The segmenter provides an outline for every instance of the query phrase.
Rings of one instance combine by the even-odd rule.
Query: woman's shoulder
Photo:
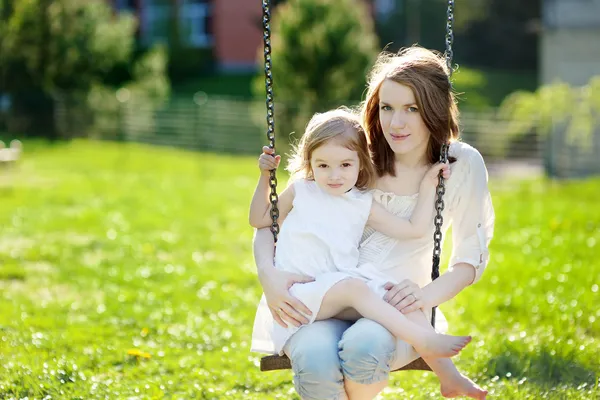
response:
[[[449,152],[449,156],[456,158],[455,167],[452,171],[457,170],[467,172],[474,169],[477,170],[486,170],[484,159],[479,151],[474,147],[464,142],[454,142],[450,144]]]

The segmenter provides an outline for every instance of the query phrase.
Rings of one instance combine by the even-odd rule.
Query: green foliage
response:
[[[353,0],[290,0],[278,8],[273,18],[273,71],[279,96],[283,99],[304,102],[316,105],[328,104],[349,99],[359,99],[364,87],[364,77],[376,54],[376,42],[367,9]]]
[[[0,369],[0,398],[107,399],[174,399],[239,400],[300,399],[293,391],[291,371],[261,373],[258,369],[259,355],[249,352],[252,323],[261,292],[252,258],[252,230],[247,223],[248,206],[257,177],[256,158],[193,153],[138,145],[75,140],[67,143],[24,142],[26,153],[19,167],[0,179]],[[530,181],[498,181],[491,177],[492,193],[497,216],[495,236],[490,247],[491,261],[480,281],[440,308],[448,318],[451,334],[473,334],[474,341],[454,360],[460,370],[489,390],[492,398],[512,400],[586,400],[600,397],[598,362],[600,357],[599,284],[600,209],[598,205],[598,179],[574,182]],[[402,372],[393,374],[390,386],[380,397],[384,399],[439,399],[439,382],[432,373]],[[442,255],[447,263],[451,235],[447,235]]]
[[[500,107],[500,115],[511,122],[510,130],[513,135],[523,135],[536,128],[539,134],[550,135],[557,126],[566,126],[566,136],[570,143],[580,143],[585,146],[591,142],[593,135],[600,124],[600,76],[591,78],[587,85],[580,87],[572,87],[565,83],[559,82],[543,86],[534,92],[518,91],[507,97]]]
[[[42,131],[48,138],[57,136],[53,130],[55,101],[67,101],[67,107],[76,107],[79,120],[101,111],[108,106],[101,102],[95,102],[99,93],[107,93],[114,97],[114,89],[106,86],[107,82],[134,92],[138,98],[157,100],[166,96],[169,90],[169,83],[166,77],[167,60],[165,50],[157,48],[134,58],[134,52],[136,23],[132,15],[114,13],[108,1],[54,0],[0,0],[0,92],[11,94],[12,108],[9,124],[11,129],[36,133]],[[129,80],[114,79],[117,72]],[[74,100],[72,105],[66,100],[67,96]],[[81,132],[85,132],[88,127],[82,127]]]
[[[87,90],[100,77],[105,74],[117,63],[126,61],[130,57],[134,43],[135,22],[131,16],[124,15],[114,16],[108,3],[95,1],[83,2],[76,0],[49,1],[45,0],[18,0],[13,3],[14,8],[12,13],[2,21],[3,28],[2,55],[0,59],[0,70],[6,71],[4,90],[11,92],[30,87],[41,87],[46,93],[69,90]],[[13,74],[20,74],[15,80]],[[9,0],[1,0],[5,3]]]
[[[366,4],[352,0],[290,0],[275,8],[272,24],[272,45],[273,75],[276,100],[289,104],[282,114],[284,135],[290,132],[284,126],[299,128],[305,125],[309,116],[316,111],[321,111],[346,103],[350,100],[359,100],[365,87],[365,77],[376,56],[377,41]],[[264,74],[257,77],[255,90],[258,96],[264,96]],[[258,59],[262,62],[262,48]]]

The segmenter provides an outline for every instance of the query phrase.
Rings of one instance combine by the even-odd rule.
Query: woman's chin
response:
[[[390,146],[393,152],[397,155],[405,155],[410,153],[414,151],[416,147],[414,144],[408,143],[403,143],[391,142]]]

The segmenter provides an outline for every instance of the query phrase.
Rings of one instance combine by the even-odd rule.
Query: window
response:
[[[187,46],[200,48],[211,46],[213,41],[209,28],[209,22],[211,7],[209,0],[177,0],[179,3],[179,14],[178,16],[182,43]],[[168,43],[170,19],[172,14],[174,5],[171,0],[144,0],[141,15],[143,28],[142,32],[142,42],[146,45],[151,45],[155,43]],[[120,1],[133,1],[131,0],[117,0]]]
[[[120,11],[124,11],[133,12],[137,9],[136,4],[136,0],[116,0],[115,5],[116,10]]]
[[[211,6],[207,0],[181,0],[180,13],[181,36],[184,43],[191,47],[207,47],[212,45],[212,37],[209,30],[209,19]]]

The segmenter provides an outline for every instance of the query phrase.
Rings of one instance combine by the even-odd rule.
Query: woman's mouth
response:
[[[392,140],[397,141],[402,141],[409,137],[411,135],[409,134],[396,134],[390,133]]]
[[[328,184],[328,186],[334,189],[336,189],[342,187],[342,184],[340,183],[336,184]]]

